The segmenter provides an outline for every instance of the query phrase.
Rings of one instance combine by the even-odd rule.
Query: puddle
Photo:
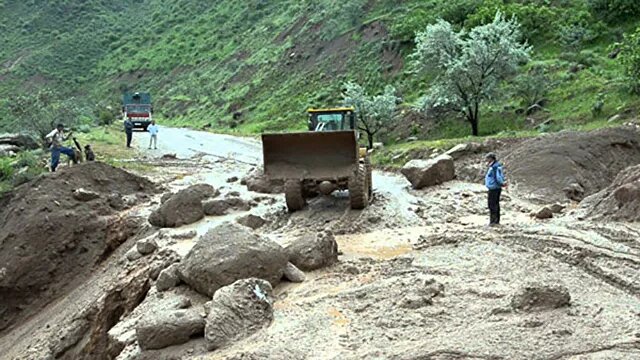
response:
[[[418,237],[426,232],[427,227],[410,227],[397,230],[386,229],[363,234],[338,235],[336,238],[339,248],[347,258],[352,257],[370,257],[380,259],[391,259],[408,253],[412,251],[412,242],[417,241]]]

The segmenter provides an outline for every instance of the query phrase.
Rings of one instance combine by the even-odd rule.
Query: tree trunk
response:
[[[472,121],[470,118],[469,122],[470,121],[472,129],[472,135],[474,136],[478,136],[478,124],[477,119],[473,119]]]
[[[374,134],[367,132],[368,148],[368,149],[372,149],[373,147],[373,138]]]
[[[470,123],[471,123],[472,131],[472,135],[474,136],[478,136],[479,134],[478,128],[479,118],[479,107],[477,103],[476,103],[474,107],[474,108],[469,107],[468,111],[467,118]]]

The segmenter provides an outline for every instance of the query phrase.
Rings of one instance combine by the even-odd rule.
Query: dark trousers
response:
[[[73,149],[66,147],[61,146],[59,147],[52,147],[51,150],[51,172],[55,172],[58,166],[61,153],[66,155],[71,159],[75,161],[75,154],[73,150]]]
[[[493,189],[488,191],[488,205],[490,212],[490,224],[500,224],[500,201],[501,189]]]
[[[132,130],[127,130],[126,133],[126,145],[127,147],[131,147],[132,135]]]

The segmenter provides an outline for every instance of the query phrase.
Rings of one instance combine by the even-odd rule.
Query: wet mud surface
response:
[[[242,178],[261,158],[259,142],[186,130],[165,128],[159,150],[146,154],[142,160],[162,170],[146,176],[173,191],[204,181],[219,189],[223,197],[231,193],[253,204],[250,211],[233,211],[223,216],[210,216],[194,224],[155,233],[159,248],[183,257],[202,234],[215,225],[252,213],[267,221],[255,231],[284,245],[304,234],[329,230],[335,235],[340,251],[339,261],[330,267],[308,272],[303,283],[284,282],[275,288],[274,321],[269,327],[226,348],[208,352],[202,338],[160,350],[141,351],[132,334],[133,325],[147,313],[181,305],[179,297],[187,297],[192,307],[200,309],[206,300],[183,286],[159,294],[152,286],[135,310],[119,314],[109,333],[110,342],[123,345],[117,359],[569,359],[634,359],[640,357],[640,226],[636,223],[581,219],[574,204],[549,220],[537,220],[528,214],[539,206],[528,201],[528,194],[507,190],[502,198],[503,226],[487,228],[486,192],[481,184],[456,180],[423,190],[411,190],[407,181],[397,174],[374,171],[374,201],[363,211],[350,211],[346,192],[314,198],[303,211],[287,213],[283,195],[250,193],[239,181],[227,182],[232,177]],[[1,359],[38,359],[60,340],[60,334],[71,333],[73,321],[82,310],[103,296],[108,287],[153,265],[150,259],[131,264],[122,258],[135,239],[124,243],[90,279],[0,340]],[[513,305],[516,297],[531,286],[561,287],[571,298],[555,307],[526,309]],[[159,202],[159,195],[150,202],[128,210],[144,218]],[[163,153],[177,153],[177,159],[163,160]],[[528,300],[545,303],[543,294]],[[186,232],[195,232],[196,236],[184,238]]]

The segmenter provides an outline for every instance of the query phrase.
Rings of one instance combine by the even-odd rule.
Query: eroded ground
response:
[[[305,210],[292,214],[286,212],[282,195],[249,193],[238,181],[226,182],[231,176],[241,177],[262,158],[256,141],[176,129],[162,129],[161,149],[137,161],[144,161],[160,169],[149,176],[172,191],[199,182],[211,183],[224,194],[235,192],[254,205],[249,212],[262,216],[268,223],[257,231],[284,245],[303,232],[329,230],[335,234],[342,254],[337,265],[308,273],[305,283],[283,283],[276,288],[275,319],[270,327],[226,349],[208,353],[201,337],[182,345],[143,353],[136,344],[133,327],[137,319],[159,309],[185,306],[185,298],[197,309],[207,300],[183,286],[159,294],[152,285],[136,309],[120,315],[105,327],[110,336],[125,344],[117,359],[546,359],[634,359],[640,356],[640,226],[628,223],[599,223],[578,219],[580,215],[570,207],[561,216],[548,220],[534,220],[528,213],[536,208],[515,190],[503,194],[503,227],[486,228],[486,192],[481,184],[454,181],[421,191],[410,190],[407,180],[392,173],[374,172],[375,197],[370,207],[362,211],[349,211],[347,194],[314,198]],[[41,359],[72,330],[80,312],[101,297],[110,286],[133,276],[145,266],[133,266],[124,259],[124,252],[136,242],[134,238],[126,243],[98,270],[73,291],[1,338],[2,359]],[[570,306],[544,310],[522,311],[513,308],[512,297],[524,286],[532,282],[566,286],[571,296]],[[221,217],[208,217],[195,224],[161,232],[159,246],[184,256],[198,238],[180,239],[178,235],[193,230],[199,234],[224,221],[232,221],[248,212],[237,212]],[[153,202],[130,209],[128,215],[146,217],[159,200],[158,194]],[[160,155],[176,152],[178,160],[162,160]],[[151,228],[146,236],[157,236]]]

